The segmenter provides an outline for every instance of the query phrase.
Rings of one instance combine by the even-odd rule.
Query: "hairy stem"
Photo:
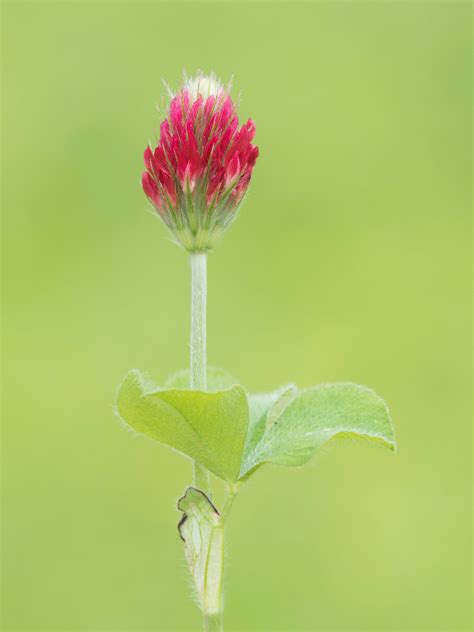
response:
[[[191,320],[190,343],[190,389],[207,390],[206,331],[206,304],[207,282],[207,254],[198,252],[190,254],[191,268]],[[208,495],[210,494],[210,478],[209,473],[200,463],[194,462],[194,486],[201,490]]]
[[[227,488],[227,493],[223,508],[220,515],[220,524],[216,529],[216,536],[219,535],[216,539],[219,545],[209,556],[208,561],[208,572],[210,576],[220,578],[219,585],[214,584],[209,587],[212,593],[213,612],[206,612],[207,597],[211,596],[205,589],[203,614],[204,618],[204,628],[205,632],[223,632],[224,628],[223,622],[224,602],[224,552],[225,526],[236,495],[238,491],[238,484],[229,484]]]
[[[216,614],[210,614],[208,615],[204,614],[204,632],[222,632],[223,628],[223,622],[221,612]]]
[[[207,257],[206,253],[192,253],[190,257],[191,261],[191,324],[190,347],[190,389],[207,390],[206,329]],[[208,558],[206,576],[218,578],[218,583],[213,582],[205,583],[202,607],[203,607],[204,628],[205,632],[223,632],[223,607],[224,534],[225,524],[238,489],[238,485],[230,485],[227,490],[227,494],[223,509],[220,516],[220,523],[215,532],[215,546],[208,551]],[[194,462],[194,486],[210,497],[210,474],[201,464]],[[206,607],[212,603],[212,612]]]

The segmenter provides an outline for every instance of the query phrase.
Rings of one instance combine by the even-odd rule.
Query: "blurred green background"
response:
[[[471,530],[470,330],[469,326],[471,9],[469,2],[191,2],[104,2],[3,2],[4,260],[3,629],[7,631],[188,631],[200,629],[199,611],[189,598],[190,585],[177,532],[176,500],[190,480],[191,464],[165,448],[122,431],[112,412],[116,385],[131,366],[149,371],[158,382],[188,363],[189,262],[149,210],[139,184],[143,149],[158,128],[163,79],[176,86],[183,70],[215,70],[224,80],[234,74],[234,94],[242,93],[241,117],[254,117],[261,154],[241,216],[209,261],[209,362],[228,369],[253,390],[271,389],[292,379],[304,387],[321,381],[350,380],[372,386],[388,400],[397,429],[398,454],[358,443],[334,445],[304,469],[263,468],[240,493],[230,525],[226,620],[229,631],[347,630],[470,630]]]

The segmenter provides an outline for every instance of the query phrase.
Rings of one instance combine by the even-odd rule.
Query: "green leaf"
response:
[[[202,611],[208,614],[219,613],[221,608],[220,604],[223,566],[223,532],[219,512],[203,492],[194,488],[190,487],[178,503],[178,509],[182,511],[184,515],[178,525],[180,535],[184,543],[186,556],[196,589]]]
[[[330,440],[345,438],[362,438],[395,449],[392,424],[384,401],[374,392],[364,387],[349,383],[327,384],[300,391],[292,384],[281,387],[272,393],[248,395],[232,376],[220,369],[210,368],[208,372],[209,393],[189,389],[189,370],[182,371],[169,378],[164,389],[158,388],[138,371],[130,371],[119,389],[117,405],[118,414],[129,427],[175,449],[200,463],[211,472],[225,480],[233,482],[247,478],[265,462],[297,467],[307,462],[318,449]]]
[[[240,386],[233,386],[225,390],[210,392],[172,389],[162,390],[155,386],[140,371],[134,370],[127,375],[119,389],[117,400],[117,412],[126,425],[137,431],[173,448],[199,462],[212,472],[223,479],[235,482],[239,476],[249,417],[246,393]]]
[[[318,385],[295,395],[294,390],[278,391],[268,397],[267,402],[273,402],[262,415],[259,405],[251,400],[251,419],[254,414],[261,415],[257,425],[262,437],[256,442],[247,440],[240,476],[245,478],[260,465],[267,462],[291,466],[297,466],[306,463],[317,450],[331,439],[342,438],[363,438],[395,449],[392,423],[385,403],[375,392],[367,388],[349,383]],[[265,430],[261,431],[264,422]],[[260,412],[255,413],[254,408]]]
[[[252,394],[248,395],[249,407],[249,423],[247,436],[244,451],[244,459],[242,464],[241,471],[247,472],[255,466],[251,463],[253,453],[263,436],[267,427],[280,415],[284,408],[298,392],[296,386],[290,384],[282,387],[271,393],[257,394]]]

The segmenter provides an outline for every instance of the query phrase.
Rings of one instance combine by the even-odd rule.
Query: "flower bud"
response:
[[[156,148],[147,147],[144,153],[145,172],[142,177],[143,190],[151,203],[182,246],[191,252],[209,251],[233,220],[248,188],[255,163],[258,156],[258,148],[252,144],[256,126],[251,119],[239,128],[236,107],[229,94],[229,89],[224,87],[213,73],[208,76],[198,73],[194,78],[185,78],[179,93],[171,95],[166,118],[160,125],[160,137]]]

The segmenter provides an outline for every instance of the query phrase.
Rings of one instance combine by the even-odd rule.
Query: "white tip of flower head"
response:
[[[183,89],[187,91],[193,101],[197,99],[199,95],[205,100],[210,96],[218,96],[224,92],[229,93],[231,86],[231,82],[226,86],[223,84],[214,72],[207,75],[199,70],[194,76],[188,77],[186,73],[183,73]]]

